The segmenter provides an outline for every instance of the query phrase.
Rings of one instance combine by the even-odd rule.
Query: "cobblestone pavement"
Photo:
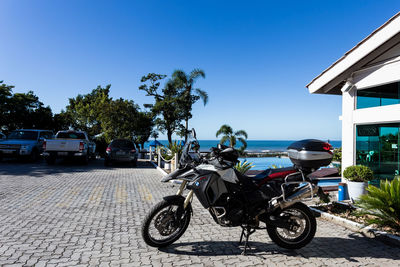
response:
[[[140,224],[147,210],[164,196],[176,192],[177,188],[170,184],[159,183],[161,176],[158,171],[143,163],[139,163],[138,168],[118,167],[104,168],[101,161],[95,161],[86,166],[59,164],[49,167],[42,163],[32,164],[12,162],[0,162],[0,266],[151,266],[224,266],[228,265],[249,266],[257,265],[274,266],[331,266],[335,265],[348,266],[400,266],[400,248],[390,247],[379,242],[365,238],[344,228],[318,219],[318,229],[315,239],[305,248],[294,251],[282,249],[271,242],[265,231],[259,231],[250,238],[252,249],[247,257],[240,255],[242,250],[237,244],[240,234],[240,228],[223,228],[215,224],[206,210],[201,208],[197,200],[194,201],[194,216],[187,231],[182,238],[168,248],[160,250],[146,246],[140,236]]]

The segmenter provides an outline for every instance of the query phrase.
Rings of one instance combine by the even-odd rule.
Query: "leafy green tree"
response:
[[[137,115],[137,119],[136,126],[133,132],[134,136],[134,140],[137,145],[139,145],[142,150],[144,147],[144,143],[148,141],[150,137],[153,132],[154,121],[154,117],[152,113],[150,112],[145,112],[139,111]]]
[[[31,90],[27,93],[16,93],[12,94],[12,90],[13,86],[2,84],[0,87],[0,100],[2,104],[0,107],[0,128],[8,132],[15,129],[22,128],[32,128],[51,129],[53,122],[53,115],[49,106],[45,107],[36,95]]]
[[[159,93],[160,81],[167,77],[164,75],[152,73],[149,73],[148,75],[142,77],[141,82],[145,84],[142,84],[138,89],[147,92],[147,96],[153,96],[155,101],[154,104],[147,104],[146,107],[150,107],[155,117],[155,124],[160,132],[166,132],[168,139],[169,143],[172,143],[172,134],[182,128],[184,126],[180,123],[184,119],[184,115],[180,106],[180,92],[179,90],[173,81],[168,81],[165,85],[163,89]]]
[[[216,133],[216,137],[222,135],[220,142],[222,144],[229,142],[229,146],[234,148],[238,140],[243,145],[238,149],[242,152],[246,149],[247,145],[247,144],[246,140],[248,137],[247,133],[243,130],[233,131],[232,127],[224,123]]]
[[[180,136],[184,134],[185,138],[185,143],[187,139],[188,127],[188,122],[192,117],[192,112],[191,114],[193,104],[200,99],[202,100],[205,106],[208,102],[208,95],[205,91],[198,88],[194,88],[194,84],[199,77],[205,78],[205,74],[203,70],[199,69],[194,69],[188,74],[181,70],[175,70],[172,75],[172,80],[176,87],[183,89],[182,94],[180,100],[180,105],[183,111],[184,121],[185,119],[185,125],[183,134],[181,130]]]
[[[0,81],[0,131],[3,130],[8,130],[8,124],[10,115],[9,114],[10,109],[11,105],[11,101],[10,100],[12,96],[12,90],[14,86],[4,84],[3,81]]]
[[[97,135],[103,131],[102,127],[102,123],[101,119],[106,117],[105,113],[109,112],[112,99],[110,98],[109,93],[111,85],[108,85],[104,88],[99,86],[90,93],[85,95],[78,95],[77,97],[69,99],[69,104],[66,108],[66,117],[71,118],[71,127],[85,131],[91,136]]]
[[[139,107],[131,100],[125,100],[121,98],[119,99],[107,101],[107,105],[102,105],[103,109],[102,112],[99,112],[97,119],[100,123],[102,132],[106,142],[110,142],[114,139],[119,138],[123,138],[127,139],[132,140],[134,132],[137,129],[139,113]]]

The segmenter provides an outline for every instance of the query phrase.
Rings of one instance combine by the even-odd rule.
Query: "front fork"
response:
[[[188,194],[185,199],[184,204],[184,209],[188,208],[187,207],[191,202],[193,198],[193,190],[190,190]],[[180,186],[180,187],[177,192],[176,195],[182,195],[187,183],[187,181],[183,180]]]

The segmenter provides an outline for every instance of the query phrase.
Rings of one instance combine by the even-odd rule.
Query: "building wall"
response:
[[[342,93],[342,170],[349,166],[356,164],[355,159],[356,125],[366,124],[389,123],[393,123],[400,122],[400,104],[360,109],[356,109],[356,100],[357,90],[360,90],[396,81],[400,81],[400,45],[396,45],[391,49],[383,54],[379,57],[359,70],[353,73],[350,77],[355,85],[350,91]]]

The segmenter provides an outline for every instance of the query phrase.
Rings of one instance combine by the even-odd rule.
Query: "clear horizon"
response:
[[[60,112],[68,103],[68,98],[89,93],[99,85],[111,84],[111,97],[130,99],[140,105],[152,102],[152,98],[146,97],[144,92],[138,90],[140,78],[150,72],[170,75],[176,68],[189,72],[195,68],[204,69],[207,79],[197,81],[196,86],[209,93],[209,104],[204,107],[200,102],[195,104],[190,127],[196,128],[200,140],[214,140],[216,132],[222,124],[230,124],[234,130],[246,129],[250,140],[294,140],[311,138],[341,140],[341,96],[309,94],[305,85],[400,10],[400,2],[391,0],[379,1],[272,1],[203,1],[199,4],[183,1],[98,1],[2,0],[0,6],[3,12],[0,18],[0,33],[4,40],[0,45],[0,80],[15,87],[14,92],[25,92],[32,90],[45,105],[49,105],[54,113]],[[166,139],[165,135],[160,135],[158,139]]]

